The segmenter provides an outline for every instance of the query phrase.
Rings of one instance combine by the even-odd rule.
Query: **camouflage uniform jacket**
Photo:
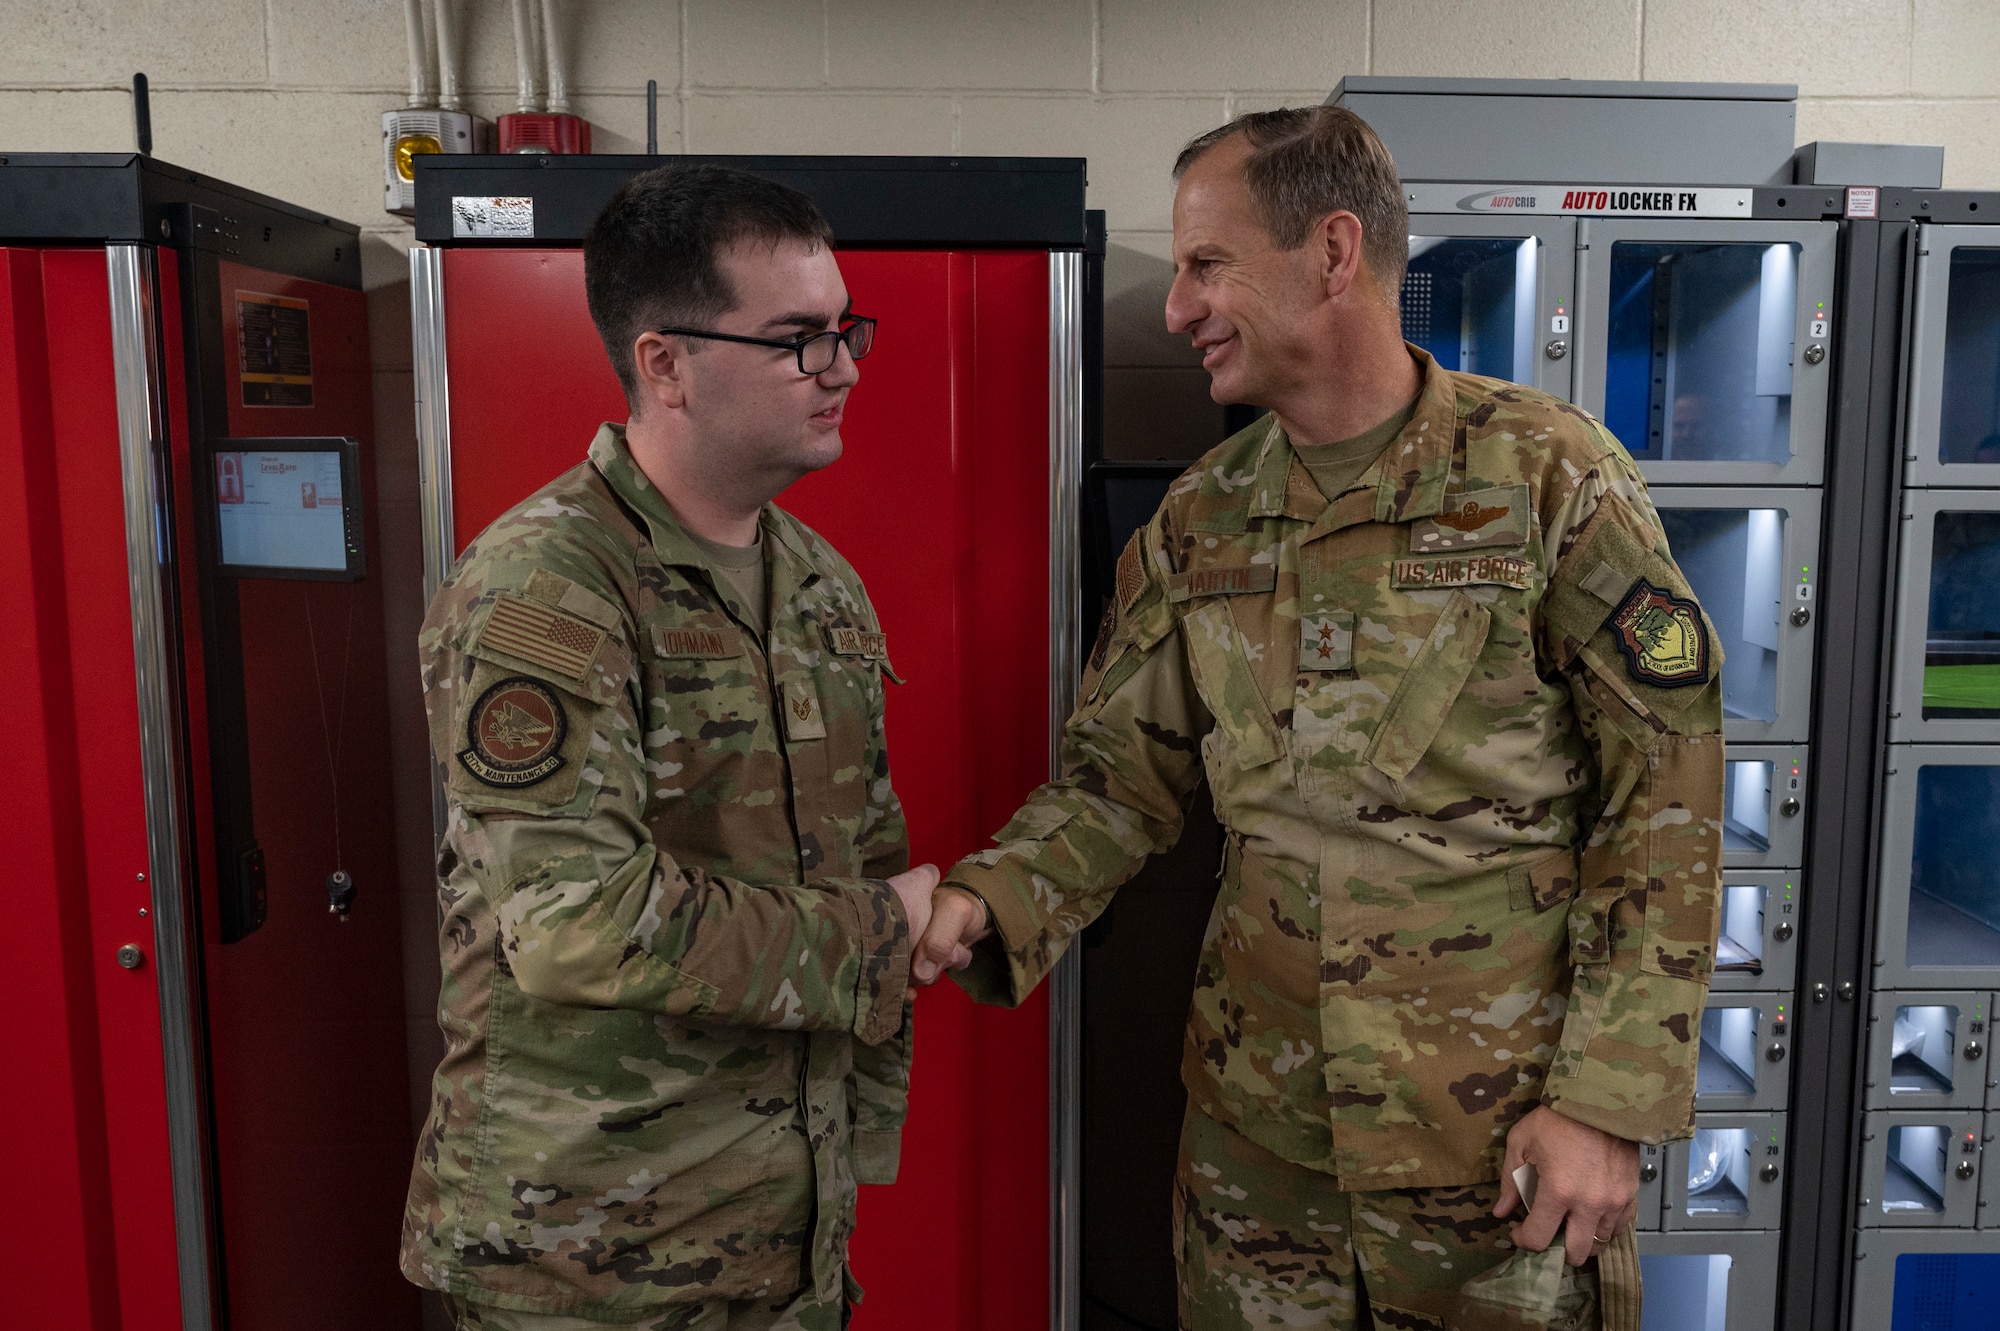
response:
[[[986,1001],[1018,1002],[1145,858],[1178,838],[1185,801],[1205,775],[1226,834],[1220,893],[1202,946],[1182,1073],[1195,1104],[1282,1158],[1335,1175],[1344,1190],[1454,1185],[1496,1179],[1508,1128],[1538,1102],[1622,1138],[1659,1142],[1690,1130],[1698,1033],[1717,925],[1723,768],[1717,650],[1628,454],[1585,413],[1533,389],[1442,370],[1414,347],[1424,376],[1409,426],[1343,494],[1323,497],[1273,418],[1228,439],[1183,476],[1119,560],[1115,593],[1065,735],[1063,778],[1041,788],[985,850],[947,875],[988,902],[999,935],[960,981]]]
[[[406,1208],[402,1263],[408,1278],[477,1303],[620,1320],[665,1303],[787,1295],[805,1283],[828,1301],[841,1294],[857,1182],[890,1182],[895,1170],[909,1064],[908,922],[885,877],[907,867],[906,823],[889,781],[883,734],[885,643],[857,575],[822,538],[773,506],[760,519],[770,570],[770,637],[764,642],[628,453],[620,427],[604,426],[583,462],[495,522],[468,549],[429,607],[420,645],[434,759],[445,775],[449,824],[440,853],[443,1058]]]

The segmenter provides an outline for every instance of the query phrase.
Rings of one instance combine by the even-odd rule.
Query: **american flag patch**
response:
[[[607,636],[603,631],[583,621],[531,599],[501,593],[497,598],[478,639],[479,644],[576,680],[583,679]]]

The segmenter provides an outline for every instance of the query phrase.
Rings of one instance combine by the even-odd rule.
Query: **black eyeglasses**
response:
[[[844,321],[839,330],[829,330],[790,339],[767,339],[694,329],[673,327],[655,329],[658,334],[717,340],[790,350],[795,353],[800,373],[814,377],[830,370],[837,360],[839,345],[844,342],[855,362],[866,357],[871,349],[877,323],[876,319],[856,316]]]

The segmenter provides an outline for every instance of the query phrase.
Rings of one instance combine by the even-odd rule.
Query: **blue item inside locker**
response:
[[[1935,515],[1925,651],[1922,712],[1924,719],[1979,719],[2000,717],[2000,512],[1944,511]],[[2000,393],[2000,380],[1986,386],[1987,393]]]
[[[1530,238],[1410,237],[1410,259],[1402,290],[1401,314],[1404,338],[1428,351],[1444,369],[1531,383],[1534,378],[1536,240]]]
[[[1953,252],[1949,271],[1939,443],[1939,462],[1951,464],[2000,464],[2000,248],[1960,247]]]
[[[1790,424],[1799,245],[1793,244],[1615,242],[1611,252],[1604,425],[1641,461],[1748,461],[1783,464],[1791,458]]]
[[[1918,770],[1905,964],[1911,966],[2000,966],[2000,865],[1992,851],[2000,841],[2000,766],[1926,765]]]
[[[1784,511],[1780,509],[1702,509],[1663,507],[1658,512],[1674,558],[1716,630],[1723,652],[1722,680],[1724,717],[1763,721],[1777,720],[1778,641],[1784,572]]]
[[[1995,1325],[1996,1305],[2000,1305],[2000,1253],[1905,1253],[1896,1258],[1891,1331],[1987,1331]],[[1647,1284],[1643,1329],[1651,1331],[1653,1288]],[[1649,1274],[1644,1264],[1649,1259],[1642,1259],[1642,1273]]]
[[[1725,1331],[1727,1324],[1728,1285],[1733,1258],[1720,1253],[1685,1255],[1641,1255],[1640,1260],[1643,1290],[1641,1331]]]

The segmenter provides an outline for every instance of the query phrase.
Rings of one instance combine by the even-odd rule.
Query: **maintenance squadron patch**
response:
[[[471,711],[467,729],[468,747],[456,755],[467,772],[486,785],[502,788],[526,787],[550,777],[565,764],[559,752],[566,736],[567,720],[562,706],[553,691],[536,680],[516,675],[492,685],[480,696]]]
[[[1696,603],[1659,588],[1642,578],[1634,584],[1607,623],[1634,679],[1662,688],[1678,688],[1705,684],[1710,678],[1708,638]]]

